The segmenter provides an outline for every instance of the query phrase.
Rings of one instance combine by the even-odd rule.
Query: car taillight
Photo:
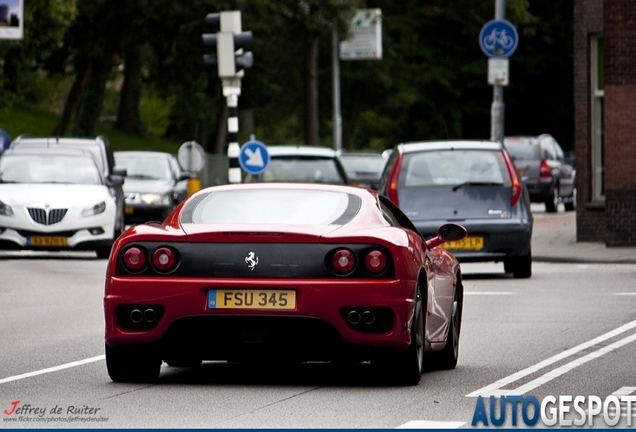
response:
[[[387,186],[387,190],[386,194],[389,199],[397,206],[399,205],[398,198],[398,184],[401,167],[403,156],[403,154],[399,154],[397,158],[394,166],[389,178]]]
[[[170,248],[166,247],[160,247],[153,252],[152,259],[152,263],[156,270],[163,272],[167,272],[172,270],[175,268],[177,261],[177,253]]]
[[[377,274],[382,272],[386,269],[387,265],[387,260],[386,256],[382,251],[378,250],[371,250],[365,257],[365,266],[366,270],[373,274]]]
[[[514,206],[519,200],[521,196],[522,190],[522,183],[515,166],[508,154],[504,149],[503,154],[510,177],[511,181],[511,206]]]
[[[552,176],[552,171],[546,160],[542,160],[540,166],[539,173],[539,177],[542,178],[551,178]]]
[[[130,247],[124,252],[123,259],[123,263],[127,270],[134,272],[140,270],[146,265],[146,252],[140,248],[136,247]]]
[[[333,267],[338,273],[343,274],[347,274],[351,272],[354,268],[356,264],[356,259],[355,254],[351,251],[347,249],[340,249],[334,253],[332,260]]]

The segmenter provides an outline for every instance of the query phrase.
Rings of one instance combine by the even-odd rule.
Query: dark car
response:
[[[150,151],[117,151],[114,155],[117,166],[127,169],[127,177],[124,185],[125,203],[125,219],[127,224],[142,223],[155,220],[162,221],[167,217],[178,204],[186,198],[188,173],[182,172],[175,156],[169,153]]]
[[[267,147],[269,158],[269,164],[263,173],[257,176],[246,175],[243,182],[298,182],[340,184],[348,184],[348,176],[334,149],[324,147],[283,145],[273,145]]]
[[[117,240],[107,269],[104,300],[106,365],[112,381],[154,381],[160,374],[162,361],[171,366],[199,366],[202,361],[265,362],[329,361],[353,364],[369,361],[398,384],[414,385],[419,382],[424,366],[453,370],[458,358],[463,298],[461,271],[457,258],[438,245],[466,237],[466,229],[456,224],[442,224],[436,237],[425,242],[408,218],[391,202],[374,191],[346,185],[295,183],[253,183],[209,187],[193,194],[161,224],[142,224],[131,227]]]
[[[14,140],[11,144],[11,148],[34,148],[51,147],[86,150],[92,154],[110,189],[114,195],[117,207],[117,212],[118,216],[115,227],[117,237],[125,229],[124,212],[124,194],[122,184],[125,182],[126,170],[116,166],[113,151],[110,142],[102,135],[92,138],[50,137],[41,137],[37,138],[26,135],[21,135]]]
[[[527,278],[532,275],[531,244],[533,220],[528,195],[512,161],[501,143],[488,141],[434,141],[401,144],[396,147],[389,158],[381,179],[379,191],[400,207],[426,239],[434,236],[438,225],[451,221],[465,226],[469,234],[466,239],[446,245],[461,262],[503,262],[505,273],[513,273],[515,278]]]
[[[338,156],[345,169],[350,184],[356,186],[368,188],[377,189],[379,185],[379,180],[387,158],[380,153],[368,152],[355,152],[339,151]]]
[[[504,144],[528,190],[531,202],[544,203],[547,212],[557,212],[559,202],[563,202],[566,211],[575,211],[576,201],[575,170],[571,164],[567,162],[564,152],[558,142],[550,134],[543,134],[535,137],[529,136],[516,136],[504,138]]]

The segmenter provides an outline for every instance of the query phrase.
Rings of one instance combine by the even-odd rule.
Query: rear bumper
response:
[[[230,360],[248,357],[255,354],[287,355],[302,360],[325,360],[341,354],[369,356],[392,350],[405,350],[410,344],[410,322],[413,312],[416,283],[408,281],[357,281],[311,280],[223,280],[171,278],[109,277],[104,302],[106,330],[105,341],[111,348],[144,346],[157,351],[163,359],[179,355],[192,356],[205,360]],[[296,310],[247,310],[209,309],[207,303],[209,290],[214,288],[267,289],[292,289],[296,291]],[[381,311],[386,325],[375,332],[361,331],[346,320],[346,311],[352,308]],[[158,311],[156,320],[151,323],[141,323],[137,329],[128,322],[128,311],[134,309]]]
[[[531,251],[532,224],[528,221],[511,218],[512,219],[461,221],[456,221],[466,228],[470,237],[482,237],[484,241],[484,247],[480,250],[450,250],[460,262],[498,262],[509,258],[529,256]],[[440,227],[440,220],[433,223],[420,224],[416,223],[417,229],[427,238],[434,237],[436,227]]]

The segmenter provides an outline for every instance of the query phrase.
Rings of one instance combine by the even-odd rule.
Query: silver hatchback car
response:
[[[400,207],[412,221],[424,239],[433,238],[439,225],[448,222],[461,223],[468,231],[468,237],[461,241],[448,243],[443,246],[448,249],[462,262],[503,262],[505,273],[512,273],[515,278],[530,278],[532,271],[531,244],[533,221],[528,193],[519,176],[511,159],[501,143],[488,141],[436,141],[399,144],[391,154],[381,177],[379,191]]]

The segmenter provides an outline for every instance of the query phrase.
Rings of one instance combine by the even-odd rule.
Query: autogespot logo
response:
[[[602,420],[606,426],[616,426],[624,416],[627,426],[632,426],[633,404],[636,400],[636,395],[612,396],[603,399],[597,396],[573,396],[569,395],[553,396],[545,396],[541,402],[536,396],[525,396],[503,395],[498,397],[490,396],[488,400],[478,396],[471,424],[473,426],[501,426],[510,418],[512,426],[518,426],[520,418],[525,426],[535,426],[540,419],[545,426],[569,427],[574,426],[594,426],[596,420]]]

